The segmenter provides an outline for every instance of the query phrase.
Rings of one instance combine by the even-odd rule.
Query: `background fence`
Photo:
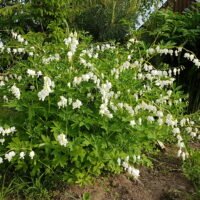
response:
[[[173,5],[173,10],[177,12],[182,12],[184,9],[189,7],[191,3],[195,1],[196,0],[174,0],[172,1]]]

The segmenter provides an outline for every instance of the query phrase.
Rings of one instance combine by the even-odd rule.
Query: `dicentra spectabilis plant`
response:
[[[13,59],[17,57],[15,65],[0,76],[0,91],[1,97],[0,102],[4,112],[10,113],[9,119],[1,114],[0,129],[0,157],[1,173],[9,166],[17,173],[22,175],[25,173],[35,177],[44,174],[48,176],[57,176],[68,182],[76,182],[80,184],[87,182],[91,176],[98,175],[106,171],[117,173],[125,170],[137,180],[140,174],[139,165],[150,165],[148,155],[154,151],[156,142],[177,141],[177,156],[185,160],[189,155],[187,148],[187,138],[200,138],[198,129],[195,125],[196,121],[191,120],[188,116],[184,116],[184,110],[187,105],[187,98],[175,85],[175,76],[179,74],[183,67],[171,68],[164,63],[160,66],[154,66],[151,61],[154,56],[172,55],[181,56],[185,51],[180,47],[154,46],[145,50],[143,42],[131,38],[125,47],[110,43],[96,44],[90,43],[88,38],[75,32],[56,41],[45,41],[45,36],[31,33],[23,36],[11,31],[11,36],[15,42],[15,46],[1,42],[0,50],[1,55],[8,54]],[[187,57],[199,68],[199,60],[191,54],[185,54],[182,58]]]

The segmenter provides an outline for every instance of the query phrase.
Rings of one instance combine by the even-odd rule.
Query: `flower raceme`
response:
[[[38,77],[42,76],[42,72],[40,71],[36,72],[35,70],[29,69],[27,71],[28,76],[29,76],[33,77],[31,78]]]
[[[68,38],[65,38],[64,40],[65,46],[66,44],[69,48],[69,50],[67,54],[69,62],[73,61],[72,60],[72,58],[76,51],[77,47],[79,43],[78,38],[77,40],[77,36],[78,36],[76,32],[72,33],[71,33]]]
[[[4,136],[3,137],[7,135],[8,137],[11,133],[12,135],[15,131],[16,133],[16,128],[14,126],[9,128],[4,128],[0,126],[0,135]]]
[[[60,96],[60,100],[57,104],[59,109],[62,108],[64,108],[68,106],[66,105],[71,105],[72,103],[72,107],[73,111],[75,109],[81,109],[79,108],[83,105],[81,101],[77,99],[75,99],[77,100],[73,102],[72,98],[70,98],[66,99],[64,96]]]
[[[124,159],[126,160],[122,162],[121,158],[118,158],[117,161],[118,165],[123,167],[125,171],[126,171],[131,175],[135,178],[134,179],[138,180],[138,179],[140,175],[140,171],[134,167],[129,164],[129,156],[128,156]],[[133,156],[135,163],[137,159],[140,160],[140,156],[138,156],[136,157],[135,155]]]

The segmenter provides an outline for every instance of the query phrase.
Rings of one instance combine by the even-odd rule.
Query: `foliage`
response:
[[[196,198],[200,197],[200,188],[199,190],[200,186],[200,154],[199,150],[194,150],[196,151],[193,151],[189,159],[185,162],[184,163],[183,167],[184,173],[193,183],[195,186],[197,191],[197,195],[198,197]]]

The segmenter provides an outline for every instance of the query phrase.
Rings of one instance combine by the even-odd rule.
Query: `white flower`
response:
[[[1,142],[2,146],[5,141],[5,139],[3,137],[1,140],[0,138],[0,144]]]
[[[177,157],[180,157],[182,153],[182,149],[180,148],[177,153]]]
[[[178,141],[177,146],[180,148],[184,148],[185,146],[184,142],[180,141]]]
[[[32,160],[35,155],[35,153],[36,152],[32,151],[29,153],[29,156]]]
[[[0,133],[3,133],[4,131],[3,127],[0,126]]]
[[[5,159],[6,159],[10,162],[12,159],[16,154],[14,151],[10,151],[9,153],[5,154]]]
[[[124,104],[122,103],[118,103],[118,107],[122,109],[124,106]]]
[[[42,90],[39,92],[38,93],[39,100],[44,101],[47,96],[49,96],[49,91],[42,89],[44,90]]]
[[[186,158],[186,153],[184,152],[182,152],[182,156],[183,162]]]
[[[1,156],[0,158],[0,164],[4,163],[3,162],[3,158]]]
[[[184,47],[178,47],[178,52],[181,52],[183,48]]]
[[[180,129],[178,128],[174,128],[172,131],[174,135],[179,134],[180,133]]]
[[[54,81],[50,81],[52,80],[48,77],[46,75],[44,78],[44,88],[47,90],[51,91],[51,87],[54,88],[55,86]]]
[[[148,121],[153,122],[155,120],[153,116],[148,116],[147,119]]]
[[[176,136],[179,142],[180,140],[180,142],[183,141],[183,139],[181,135],[180,134],[176,134],[178,135]]]
[[[7,50],[8,54],[9,53],[11,52],[11,48],[8,47]]]
[[[110,107],[115,113],[118,109],[114,104],[113,102],[110,102]],[[91,96],[90,97],[93,101],[93,96]],[[88,94],[89,94],[89,93],[88,92]]]
[[[15,40],[17,37],[17,33],[16,33],[12,31],[11,32],[12,36]]]
[[[4,81],[0,81],[0,87],[5,86],[5,82]]]
[[[24,52],[24,48],[18,48],[17,51],[18,49],[18,53],[23,53]]]
[[[21,43],[25,42],[24,41],[24,37],[23,39],[21,35],[17,35],[17,40]]]
[[[190,135],[192,138],[196,137],[197,135],[197,133],[195,132],[191,132]]]
[[[132,167],[130,165],[128,168],[128,173],[131,174],[132,174]]]
[[[22,76],[18,76],[17,79],[19,82],[22,80]]]
[[[36,74],[36,72],[34,71],[35,70],[29,69],[27,71],[28,76],[31,76],[33,78]]]
[[[125,159],[126,162],[128,162],[130,157],[128,155]]]
[[[11,88],[10,90],[14,96],[18,99],[20,99],[20,92],[19,87],[18,89],[15,85],[15,83]]]
[[[122,165],[123,166],[125,170],[127,170],[129,166],[127,162],[123,162]]]
[[[33,57],[32,56],[34,55],[33,52],[29,52],[29,54],[28,52],[29,56]]]
[[[4,46],[1,40],[0,42],[0,49],[3,49]]]
[[[31,90],[34,90],[35,88],[34,84],[33,86],[32,84],[30,87]]]
[[[121,159],[119,157],[117,160],[118,165],[121,166]]]
[[[6,102],[8,102],[8,98],[5,94],[3,97],[3,100]]]
[[[20,152],[20,159],[24,159],[25,155],[25,153],[24,152]]]
[[[67,38],[65,38],[64,41],[65,45],[69,45],[71,42],[71,37]]]
[[[130,126],[134,127],[136,124],[135,120],[131,120],[130,122]]]
[[[184,118],[180,120],[180,126],[183,127],[186,123],[186,119]]]
[[[194,121],[190,121],[190,125],[194,125],[195,124]]]
[[[138,120],[138,124],[141,125],[142,125],[142,119],[140,117]]]
[[[137,178],[141,175],[139,175],[140,171],[137,169],[133,167],[132,168],[131,173],[135,179],[139,179]]]
[[[60,96],[60,100],[61,99],[57,104],[60,110],[61,107],[62,108],[63,108],[67,106],[67,100],[64,96]]]
[[[158,123],[160,126],[163,125],[163,120],[164,119],[160,118],[158,119]]]
[[[72,105],[73,109],[79,108],[78,109],[82,106],[82,102],[81,101],[77,99],[76,101],[72,103]]]
[[[147,48],[147,53],[152,54],[153,54],[155,53],[155,49],[151,48],[149,48],[148,50]]]
[[[192,54],[191,54],[189,58],[191,61],[193,60],[195,56]]]
[[[40,76],[42,76],[42,72],[40,71],[38,71],[37,74],[38,78]]]
[[[71,83],[69,82],[68,81],[67,85],[70,89],[71,87]]]
[[[74,86],[79,85],[82,81],[82,77],[74,77],[73,84]]]
[[[70,50],[67,54],[69,60],[71,63],[72,59],[73,54]]]
[[[90,75],[89,74],[86,74],[82,75],[83,82],[84,81],[88,82],[90,78]]]
[[[59,134],[57,137],[57,140],[61,146],[67,147],[66,146],[68,143],[68,141],[65,134],[61,133],[63,134]]]
[[[113,114],[108,110],[107,104],[103,103],[105,104],[101,104],[99,114],[100,112],[100,115],[104,116],[103,115],[108,117],[109,118],[113,118]]]
[[[133,155],[133,161],[134,163],[138,160],[137,159],[136,155]]]
[[[157,111],[156,115],[160,118],[161,117],[163,117],[163,112],[161,111]]]
[[[16,54],[17,53],[17,49],[13,49],[13,53]]]

